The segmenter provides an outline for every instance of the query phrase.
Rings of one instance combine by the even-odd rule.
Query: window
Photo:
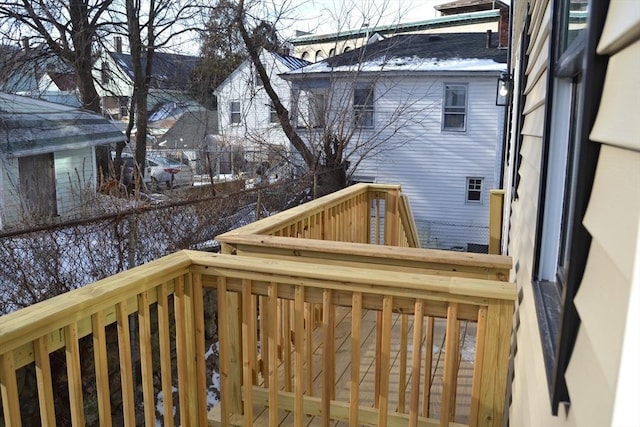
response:
[[[104,85],[109,83],[110,81],[110,70],[109,63],[105,61],[104,60],[101,64],[101,83]]]
[[[324,127],[325,123],[325,95],[322,93],[312,93],[309,99],[309,116],[310,126],[314,128],[320,128]]]
[[[482,198],[483,178],[473,177],[469,177],[466,181],[467,184],[466,189],[466,203],[482,203]]]
[[[261,87],[263,87],[263,83],[261,78],[258,73],[257,70],[254,70],[254,84],[256,88]]]
[[[580,323],[574,301],[584,271],[592,237],[582,224],[593,181],[599,146],[589,142],[589,134],[600,100],[607,63],[594,60],[596,43],[587,43],[587,38],[596,38],[606,16],[606,10],[593,10],[587,14],[587,0],[560,0],[553,10],[552,47],[547,86],[547,99],[543,140],[543,155],[540,178],[541,195],[535,249],[534,283],[533,287],[552,411],[557,416],[559,404],[571,402],[564,378]],[[599,2],[597,9],[607,8]]]
[[[127,117],[129,114],[129,97],[119,97],[119,105],[120,117]]]
[[[231,101],[230,104],[230,120],[231,124],[238,124],[241,122],[241,118],[240,103],[239,101]]]
[[[443,123],[442,125],[442,129],[448,131],[466,131],[467,85],[463,84],[445,84],[444,89]]]
[[[279,119],[276,111],[275,106],[273,102],[270,102],[269,107],[269,122],[272,123],[279,123]]]
[[[367,86],[365,87],[356,87],[354,90],[354,108],[355,126],[358,128],[374,128],[374,91],[373,86]]]

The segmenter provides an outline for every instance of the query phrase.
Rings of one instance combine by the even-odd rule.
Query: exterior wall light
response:
[[[511,76],[507,73],[502,73],[497,81],[496,98],[496,106],[508,106],[510,103],[512,84]]]

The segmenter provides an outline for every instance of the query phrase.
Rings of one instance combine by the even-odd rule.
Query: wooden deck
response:
[[[409,320],[403,328],[401,315],[393,314],[392,365],[390,371],[390,385],[389,410],[396,412],[404,399],[404,412],[408,413],[409,403],[409,386],[411,379],[411,349],[405,362],[400,358],[400,348],[408,346],[402,337],[411,340],[413,326]],[[476,324],[472,322],[462,322],[460,340],[461,344],[459,366],[457,378],[459,391],[456,402],[455,423],[468,424],[469,416],[476,328]],[[335,334],[336,400],[348,403],[350,390],[351,326],[351,310],[347,308],[336,308],[336,329]],[[360,352],[361,356],[360,381],[360,405],[374,407],[376,338],[376,311],[366,310],[363,314],[361,325],[362,336]],[[427,380],[422,372],[421,384],[430,381],[429,406],[429,418],[438,418],[441,397],[444,360],[444,340],[446,319],[434,319],[434,327],[432,353],[434,369]],[[321,328],[316,328],[313,333],[314,350],[313,355],[314,375],[312,396],[320,396],[322,391],[321,354],[322,332]],[[269,414],[267,407],[257,403],[254,407],[254,426],[268,426]],[[283,426],[293,425],[293,411],[279,410],[278,425]],[[402,363],[407,363],[408,376],[404,386],[405,394],[399,393],[400,386],[399,371]],[[210,425],[220,425],[219,404],[209,412]],[[320,417],[308,416],[305,426],[321,426]],[[285,389],[282,363],[279,375],[279,384]],[[331,426],[348,426],[348,422],[332,421]],[[240,417],[231,420],[233,424],[242,425],[244,420]],[[425,406],[424,399],[421,398],[420,411],[424,416]],[[427,338],[423,333],[423,355]],[[258,375],[260,386],[263,378]]]

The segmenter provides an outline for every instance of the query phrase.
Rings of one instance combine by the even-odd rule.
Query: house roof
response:
[[[265,64],[265,60],[264,56],[269,56],[273,59],[273,63],[277,62],[282,64],[290,71],[295,71],[311,64],[309,61],[291,56],[269,51],[265,49],[262,49],[260,54],[264,65],[268,67],[271,62],[269,64]],[[218,95],[220,89],[231,82],[237,73],[239,73],[242,68],[247,66],[251,66],[252,62],[250,58],[244,61],[222,82],[214,89],[213,93]]]
[[[72,68],[58,57],[53,55],[41,48],[35,47],[21,50],[5,48],[5,52],[0,57],[0,91],[19,94],[30,94],[34,96],[41,96],[48,91],[73,91],[77,87],[75,74]],[[56,88],[44,88],[39,86],[47,75]]]
[[[312,63],[306,60],[294,57],[293,56],[280,54],[281,53],[269,52],[273,55],[288,68],[291,70],[294,70],[306,66]]]
[[[188,88],[189,82],[189,77],[200,59],[199,57],[159,52],[154,52],[152,76],[150,84],[152,88],[158,89],[175,90],[184,90]],[[126,53],[110,52],[109,53],[115,62],[129,78],[133,79],[134,73],[131,55]],[[146,57],[142,57],[142,63],[143,69],[146,65]]]
[[[484,33],[413,34],[409,35],[400,35],[381,40],[287,73],[290,76],[314,73],[368,71],[500,71],[506,70],[507,54],[506,49],[497,48],[498,34]]]
[[[81,109],[20,96],[0,92],[0,153],[9,157],[20,157],[69,149],[75,149],[121,141],[125,138],[120,130],[101,115]]]

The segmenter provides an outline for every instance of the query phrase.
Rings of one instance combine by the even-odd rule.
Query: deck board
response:
[[[351,362],[351,311],[346,308],[336,308],[335,338],[336,400],[348,402]],[[376,334],[376,311],[363,310],[360,373],[360,406],[373,407],[375,376]],[[464,424],[468,422],[471,396],[471,385],[473,370],[473,347],[475,339],[475,324],[469,323],[466,327],[467,337],[461,336],[462,347],[460,365],[458,373],[458,394],[456,398],[456,415],[455,422]],[[435,319],[433,355],[434,363],[431,379],[430,418],[439,417],[438,408],[441,400],[444,359],[444,341],[445,319]],[[389,376],[390,383],[389,412],[395,412],[398,407],[400,358],[400,341],[401,326],[400,315],[394,314],[392,322],[391,361]],[[312,332],[313,364],[313,396],[319,397],[322,393],[322,328],[318,327]],[[254,405],[254,426],[268,426],[268,408],[258,405]],[[406,414],[408,412],[411,376],[411,348],[407,355],[406,399]],[[293,414],[289,411],[279,410],[278,426],[292,426],[294,422]],[[307,416],[303,424],[309,427],[321,425],[320,417]],[[214,410],[209,415],[210,425],[220,425],[214,419],[219,420],[219,413]],[[279,388],[283,388],[284,369],[281,364],[278,377]],[[410,344],[413,331],[413,326],[410,319],[407,332]],[[332,421],[330,425],[334,427],[348,426],[347,422]],[[420,406],[424,395],[424,383],[421,387]],[[422,344],[424,355],[426,338],[423,333]],[[460,329],[465,332],[465,321]],[[260,384],[263,377],[258,376]]]

